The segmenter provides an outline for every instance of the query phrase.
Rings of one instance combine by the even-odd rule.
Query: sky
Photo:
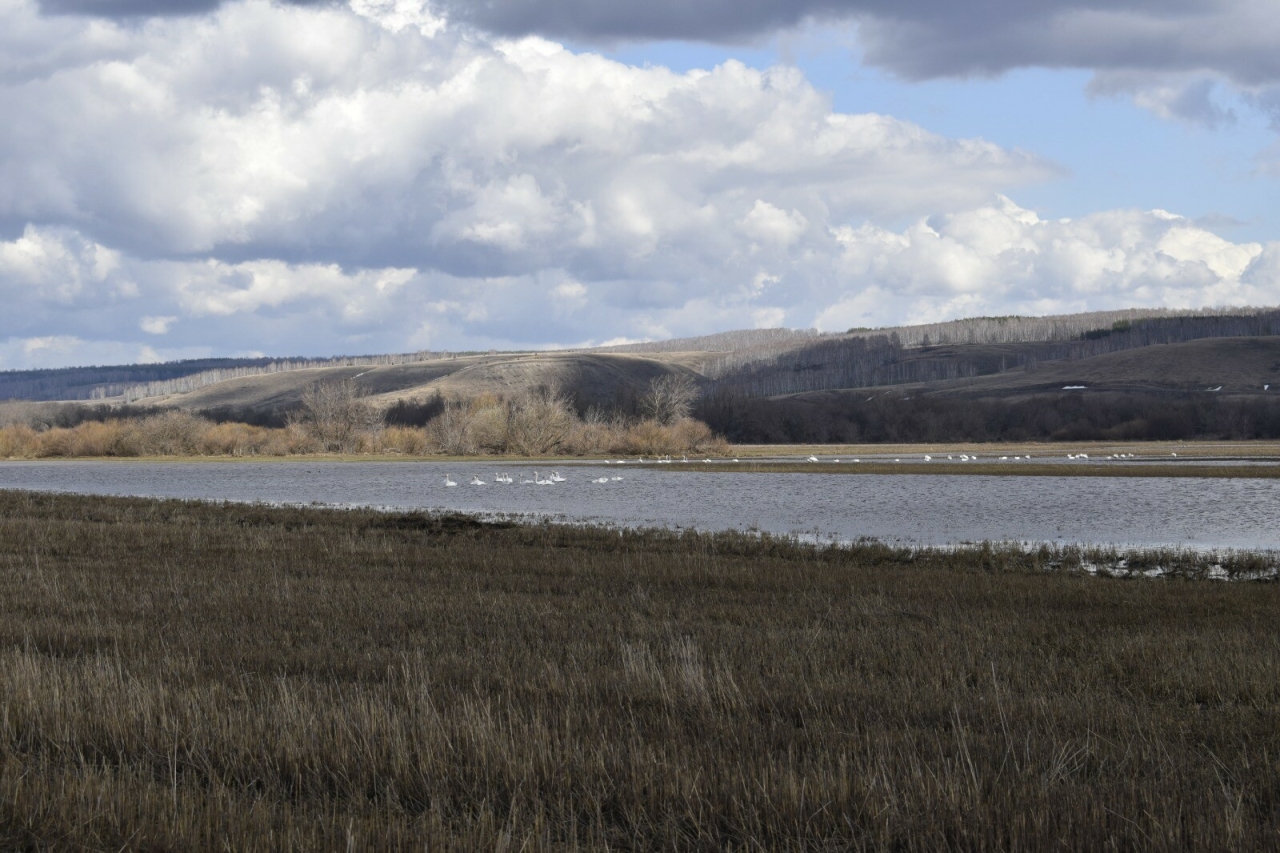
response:
[[[357,0],[309,3],[200,0],[0,0],[0,299],[0,370],[260,354],[275,356],[585,346],[779,326],[835,331],[986,315],[1059,313],[1120,308],[1280,305],[1280,8],[1271,0],[659,0],[634,5],[605,0]]]

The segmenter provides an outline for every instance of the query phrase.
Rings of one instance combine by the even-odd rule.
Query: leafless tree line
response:
[[[0,458],[54,456],[218,455],[285,455],[311,453],[501,454],[531,456],[551,454],[721,452],[723,443],[706,425],[689,417],[699,388],[687,374],[653,378],[639,400],[640,418],[593,408],[580,417],[569,396],[553,385],[506,395],[479,395],[469,399],[437,400],[424,427],[388,424],[387,413],[372,405],[359,383],[353,379],[315,383],[306,389],[297,408],[289,412],[284,428],[273,428],[232,421],[219,423],[199,415],[173,410],[154,414],[141,410],[57,425],[47,410],[60,404],[0,403]]]
[[[1033,370],[1039,362],[1083,358],[1151,345],[1180,343],[1199,339],[1280,334],[1280,310],[1248,309],[1247,314],[1183,313],[1174,316],[1112,319],[1110,325],[1086,327],[1067,340],[1029,341],[992,349],[963,352],[948,351],[931,358],[927,349],[905,345],[897,330],[890,334],[868,335],[859,334],[823,339],[802,348],[793,348],[761,359],[747,360],[711,381],[707,390],[732,389],[752,397],[822,390],[950,380],[1000,372],[1017,368]],[[1125,312],[1111,312],[1087,315],[1101,321]]]

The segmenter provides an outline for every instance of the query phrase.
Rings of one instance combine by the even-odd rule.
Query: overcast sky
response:
[[[0,0],[0,297],[0,369],[228,355],[302,355],[590,345],[778,325],[832,330],[1007,313],[1043,314],[1128,306],[1280,305],[1280,10],[1273,0],[653,0],[642,4],[600,0],[357,0],[316,4],[188,0]]]

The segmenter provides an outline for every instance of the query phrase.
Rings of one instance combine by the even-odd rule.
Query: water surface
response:
[[[945,545],[986,540],[1234,549],[1280,549],[1280,481],[1261,479],[1116,478],[734,473],[686,472],[654,466],[580,464],[559,469],[568,482],[547,486],[494,484],[492,475],[505,469],[517,480],[532,479],[534,469],[508,465],[423,462],[119,462],[41,461],[0,463],[0,488],[217,500],[528,514],[568,521],[713,530],[752,528],[779,534],[808,534],[845,541],[865,537],[901,544]],[[620,476],[625,479],[601,484],[590,481],[601,476]],[[488,482],[484,487],[467,485],[473,474]],[[446,473],[460,485],[445,487]]]

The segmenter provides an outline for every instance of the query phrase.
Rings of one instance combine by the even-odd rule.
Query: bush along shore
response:
[[[641,413],[633,417],[607,416],[594,409],[579,416],[568,400],[553,389],[507,396],[487,395],[456,401],[434,400],[415,408],[429,416],[421,426],[396,423],[397,416],[416,407],[399,405],[384,413],[370,407],[351,382],[312,387],[283,426],[273,427],[211,418],[174,410],[140,416],[95,418],[70,426],[0,422],[0,458],[24,458],[175,456],[281,456],[324,453],[414,455],[514,455],[518,456],[693,453],[722,456],[728,446],[703,423],[688,416],[692,391],[678,390],[686,396],[673,399],[661,382],[650,390]]]
[[[1086,576],[1095,555],[990,547],[910,552],[868,542],[838,549],[756,536],[479,523],[474,518],[0,492],[0,848],[9,849],[811,849],[1270,849],[1280,841],[1280,583],[1215,583],[1184,554],[1184,571],[1143,580]],[[1221,571],[1248,577],[1243,557]]]

